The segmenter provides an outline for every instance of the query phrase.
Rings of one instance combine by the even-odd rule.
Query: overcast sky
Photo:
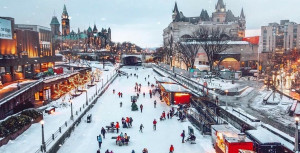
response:
[[[59,22],[63,8],[63,4],[66,4],[70,18],[71,28],[77,32],[78,27],[82,30],[87,29],[89,25],[92,26],[96,23],[98,29],[111,27],[112,31],[112,37],[113,41],[131,41],[143,47],[157,47],[162,45],[162,33],[164,28],[166,28],[171,21],[172,12],[175,0],[0,0],[0,16],[7,16],[15,18],[15,23],[30,24],[35,24],[50,27],[49,24],[53,15],[58,16]],[[240,15],[241,8],[243,7],[245,12],[247,24],[247,29],[260,29],[260,26],[265,25],[271,22],[278,22],[282,19],[289,19],[300,24],[300,0],[224,0],[228,9],[232,10],[236,16]],[[202,9],[206,9],[211,14],[218,0],[177,0],[178,4],[179,10],[183,12],[185,16],[199,16]]]

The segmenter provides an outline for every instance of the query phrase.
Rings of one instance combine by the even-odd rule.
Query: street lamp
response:
[[[88,91],[89,90],[85,89],[82,91],[86,92],[86,105],[88,105]]]
[[[299,150],[298,145],[299,141],[298,143],[298,137],[299,137],[298,133],[298,129],[299,117],[295,117],[296,126],[295,131],[295,149],[294,147],[296,153],[297,152],[298,153]]]
[[[97,83],[95,83],[96,87],[96,96],[98,94],[97,91]]]
[[[71,104],[71,120],[73,120],[73,111],[72,100],[69,100],[69,101]]]
[[[227,99],[228,94],[228,90],[225,90],[226,96],[226,108],[224,109],[228,110],[228,102],[227,104],[228,98]]]
[[[41,120],[40,123],[42,127],[42,151],[45,152],[46,152],[46,147],[44,137],[44,120]]]
[[[171,63],[171,68],[172,66],[172,54],[170,57]]]

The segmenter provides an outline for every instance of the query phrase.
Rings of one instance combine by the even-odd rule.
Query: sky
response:
[[[98,29],[111,27],[112,31],[112,40],[116,42],[130,41],[142,47],[160,47],[163,43],[162,35],[163,29],[168,26],[172,19],[172,11],[174,7],[175,0],[0,0],[0,16],[6,16],[15,18],[15,23],[20,24],[34,24],[49,27],[52,16],[56,15],[60,22],[60,17],[63,9],[63,5],[66,4],[70,19],[71,28],[76,32],[79,27],[82,30],[87,28],[96,24]],[[300,23],[300,17],[299,12],[300,0],[224,0],[228,9],[232,10],[235,16],[239,16],[243,6],[247,23],[247,30],[250,30],[251,35],[259,33],[258,29],[262,26],[272,22],[278,22],[283,19],[288,19],[295,22]],[[202,9],[206,9],[210,15],[214,10],[215,5],[218,0],[177,0],[179,10],[183,12],[185,16],[199,16]]]

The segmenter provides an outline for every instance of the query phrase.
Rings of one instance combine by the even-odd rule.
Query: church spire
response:
[[[178,6],[177,7],[177,2],[175,2],[175,7],[174,5],[173,13],[179,13]]]
[[[218,0],[217,5],[216,4],[215,8],[217,11],[218,12],[225,12],[226,11],[226,7],[223,1],[224,0]]]
[[[240,16],[240,18],[245,19],[245,15],[244,14],[243,8],[242,8]]]
[[[68,14],[65,3],[64,6],[62,16],[64,16],[68,17]]]

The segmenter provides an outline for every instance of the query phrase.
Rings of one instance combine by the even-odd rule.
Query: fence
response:
[[[118,74],[116,73],[115,72],[117,71],[114,70],[114,75],[110,77],[110,79],[99,89],[97,91],[98,94],[95,93],[88,101],[89,103],[88,105],[84,104],[82,104],[84,105],[78,109],[80,110],[75,111],[74,120],[69,119],[68,121],[65,121],[65,123],[59,127],[57,131],[52,134],[51,137],[45,140],[45,146],[41,145],[39,149],[34,152],[37,153],[41,153],[45,152],[50,153],[56,153],[67,138],[71,136],[69,135],[74,131],[75,127],[79,125],[83,116],[92,108],[97,101],[99,97],[103,95],[104,93],[108,88],[110,83],[114,81]],[[51,148],[49,149],[46,151],[49,146]]]

